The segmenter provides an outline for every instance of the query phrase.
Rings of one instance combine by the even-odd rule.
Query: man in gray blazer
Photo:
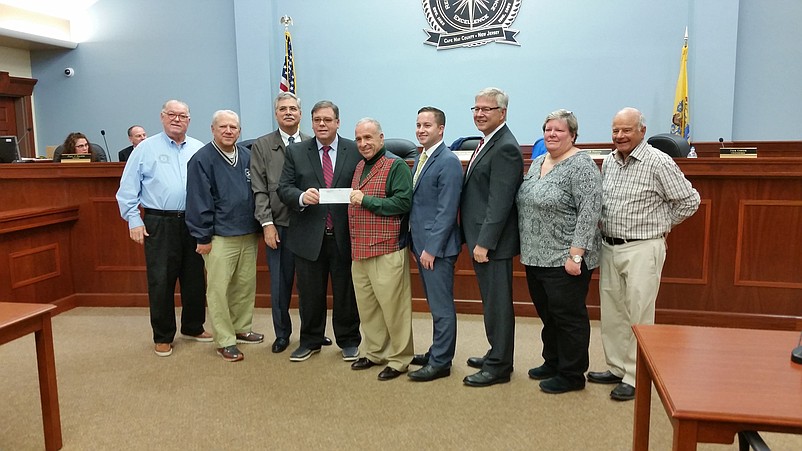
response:
[[[518,188],[522,181],[523,161],[519,144],[506,125],[506,117],[509,98],[506,93],[496,88],[486,88],[477,94],[472,108],[474,123],[484,136],[469,162],[462,190],[460,215],[462,228],[467,247],[471,253],[482,299],[485,327],[490,348],[483,357],[470,357],[467,365],[481,370],[476,373],[465,377],[463,382],[467,385],[480,387],[509,382],[513,367],[514,334],[515,322],[512,300],[512,258],[519,253],[519,237],[517,212],[515,201]]]
[[[282,352],[288,348],[292,327],[289,309],[295,273],[294,256],[287,246],[287,231],[289,224],[289,209],[280,200],[277,191],[288,145],[310,139],[308,135],[300,132],[301,108],[301,101],[294,93],[282,92],[274,99],[274,112],[278,125],[278,129],[257,139],[252,145],[251,154],[251,184],[255,198],[255,217],[262,227],[270,275],[271,301],[273,325],[276,338],[271,349],[274,354]]]
[[[278,191],[281,201],[290,208],[290,223],[287,235],[287,246],[295,256],[301,323],[300,344],[289,359],[296,362],[304,361],[326,344],[327,290],[328,280],[331,275],[333,295],[333,313],[332,322],[336,340],[345,361],[357,361],[361,341],[360,324],[351,275],[351,251],[347,203],[320,203],[320,188],[350,188],[355,169],[361,158],[354,141],[340,137],[337,133],[339,126],[339,109],[332,102],[324,100],[315,104],[311,112],[314,138],[290,145],[287,149]]]
[[[458,158],[443,142],[446,114],[433,106],[419,109],[416,124],[416,136],[423,149],[413,168],[413,195],[410,222],[412,246],[433,321],[433,334],[432,345],[425,354],[415,356],[412,363],[423,367],[408,374],[409,378],[415,381],[429,381],[449,376],[455,351],[457,330],[453,291],[455,265],[462,243],[457,217],[463,178],[462,166]]]

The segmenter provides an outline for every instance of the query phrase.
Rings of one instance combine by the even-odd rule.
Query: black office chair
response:
[[[651,145],[667,154],[673,158],[686,158],[690,151],[690,146],[687,140],[678,135],[667,133],[651,136],[647,142]]]
[[[458,151],[462,150],[473,151],[477,148],[479,143],[482,138],[477,136],[473,136],[471,137],[464,137],[458,138],[454,141],[450,147],[451,151]]]
[[[400,138],[386,138],[384,142],[387,151],[405,160],[414,160],[418,154],[418,146],[414,143],[406,139]]]
[[[739,451],[748,451],[749,449],[753,449],[757,451],[771,451],[768,446],[759,434],[755,431],[741,431],[737,433],[738,441]]]
[[[243,140],[238,143],[240,145],[250,150],[252,149],[252,146],[255,141],[255,139],[246,139],[248,140]]]

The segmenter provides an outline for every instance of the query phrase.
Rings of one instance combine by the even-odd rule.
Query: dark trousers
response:
[[[484,321],[487,338],[491,348],[485,355],[483,370],[501,377],[509,375],[513,370],[514,341],[515,333],[515,320],[512,299],[512,259],[503,259],[480,263],[473,261],[473,266],[476,273],[482,299]]]
[[[295,255],[288,249],[286,241],[287,227],[275,225],[280,241],[277,250],[266,246],[267,262],[270,273],[272,319],[276,338],[289,338],[292,332],[292,325],[289,310],[295,273]]]
[[[322,248],[317,260],[313,261],[296,256],[296,272],[298,280],[299,304],[299,312],[301,321],[300,344],[313,350],[322,347],[326,325],[327,311],[327,291],[329,275],[331,275],[333,297],[332,316],[332,323],[337,344],[340,348],[360,346],[361,340],[359,329],[360,323],[351,274],[351,255],[340,255],[334,236],[326,236],[323,240]]]
[[[176,333],[175,308],[174,296],[176,281],[180,281],[181,303],[183,307],[181,318],[181,334],[198,335],[202,333],[205,320],[205,295],[204,262],[201,256],[196,253],[196,241],[189,233],[183,217],[172,217],[158,216],[145,213],[144,222],[148,234],[145,238],[144,245],[147,273],[151,324],[154,343],[172,343]]]
[[[581,266],[583,272],[578,276],[573,276],[567,273],[563,267],[552,268],[525,266],[527,282],[533,303],[543,323],[541,337],[543,345],[542,356],[546,366],[557,370],[559,374],[573,383],[584,384],[584,373],[588,370],[589,360],[590,326],[586,302],[586,298],[592,273],[583,262]]]
[[[450,367],[455,353],[457,330],[456,316],[453,293],[454,277],[454,268],[457,256],[449,256],[451,257],[435,258],[433,270],[423,269],[418,259],[418,266],[424,290],[433,320],[433,333],[432,344],[427,353],[429,365],[440,367]]]

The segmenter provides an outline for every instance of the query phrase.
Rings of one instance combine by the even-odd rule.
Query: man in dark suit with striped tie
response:
[[[320,204],[320,188],[350,188],[355,168],[362,158],[354,142],[339,136],[339,108],[330,101],[325,100],[314,104],[311,113],[314,138],[288,146],[279,186],[279,197],[290,209],[290,223],[288,233],[288,247],[295,255],[301,323],[300,344],[289,359],[295,362],[304,361],[326,344],[327,290],[328,280],[331,275],[333,302],[332,323],[337,344],[342,350],[343,361],[354,361],[358,359],[361,340],[359,329],[360,324],[351,275],[351,248],[348,222],[347,203]]]

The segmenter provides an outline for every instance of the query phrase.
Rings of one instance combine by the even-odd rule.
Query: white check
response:
[[[350,203],[350,195],[353,189],[349,188],[322,188],[318,190],[320,195],[319,200],[319,204],[337,204]]]

